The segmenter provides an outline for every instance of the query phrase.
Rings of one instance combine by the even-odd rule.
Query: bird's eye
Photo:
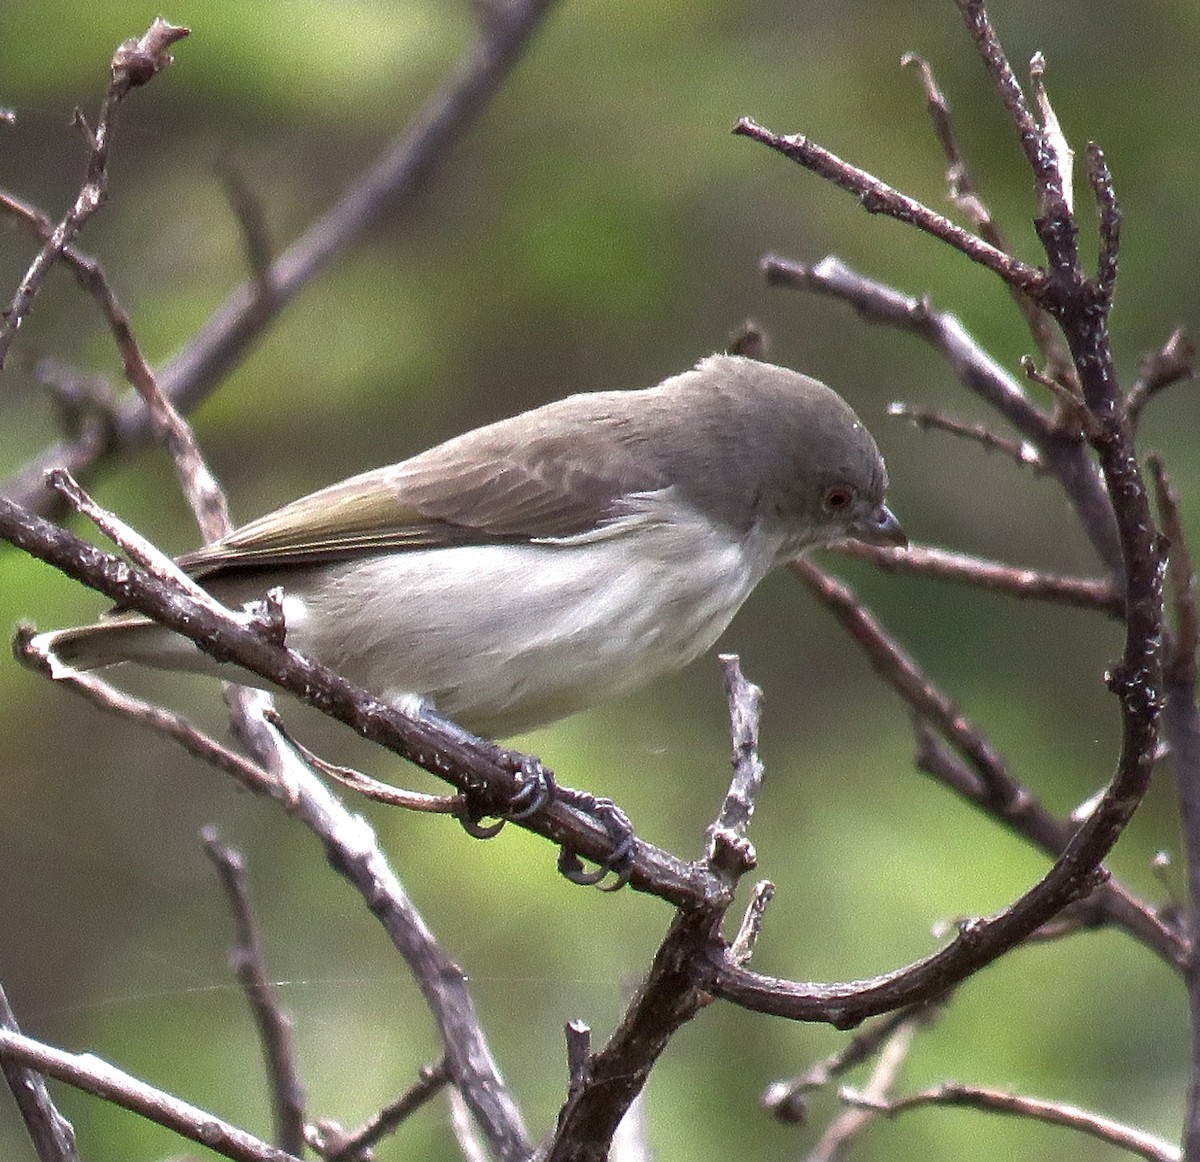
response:
[[[854,498],[854,490],[847,485],[832,485],[825,493],[823,500],[825,510],[830,513],[837,513],[845,510],[850,506]]]

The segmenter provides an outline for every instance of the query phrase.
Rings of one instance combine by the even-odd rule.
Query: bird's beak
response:
[[[854,538],[870,544],[903,548],[908,548],[908,539],[899,521],[886,505],[881,504],[874,511],[868,520],[856,525],[852,531]]]

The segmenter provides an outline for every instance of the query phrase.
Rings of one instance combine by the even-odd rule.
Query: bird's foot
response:
[[[512,754],[513,768],[520,784],[505,803],[499,806],[492,798],[468,797],[468,806],[457,814],[460,823],[471,837],[486,839],[496,836],[507,822],[527,820],[555,799],[594,820],[612,840],[612,851],[593,871],[586,871],[577,852],[564,845],[558,860],[558,869],[571,882],[584,886],[597,885],[610,873],[616,878],[605,890],[617,890],[627,883],[632,873],[636,851],[636,839],[632,825],[626,814],[611,800],[558,784],[552,772],[531,756]]]

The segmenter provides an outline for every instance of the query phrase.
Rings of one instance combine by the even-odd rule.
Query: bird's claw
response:
[[[469,835],[478,839],[489,839],[495,837],[508,821],[520,822],[542,809],[557,793],[557,785],[553,773],[534,758],[521,755],[515,771],[521,781],[501,811],[492,803],[483,804],[468,797],[468,806],[456,816]],[[484,824],[482,820],[493,816],[495,822]]]
[[[522,821],[534,815],[556,798],[576,810],[594,819],[612,840],[612,851],[593,871],[586,871],[576,850],[563,846],[558,859],[558,869],[570,882],[583,886],[595,886],[611,874],[616,878],[602,890],[616,891],[630,880],[636,856],[636,839],[631,821],[612,800],[558,785],[552,772],[535,759],[521,755],[516,761],[516,772],[521,782],[501,810],[492,802],[468,798],[468,806],[455,817],[472,838],[487,839],[495,837],[508,821]],[[494,822],[482,823],[491,817]]]
[[[637,846],[633,826],[627,815],[611,799],[594,796],[586,792],[560,787],[557,794],[560,799],[595,820],[612,840],[612,851],[593,871],[585,871],[578,853],[566,846],[561,849],[558,861],[558,870],[570,881],[581,886],[596,886],[611,873],[615,876],[614,882],[604,887],[604,891],[617,891],[628,883],[634,869]]]

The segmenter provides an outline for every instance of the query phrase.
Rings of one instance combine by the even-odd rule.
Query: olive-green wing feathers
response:
[[[384,551],[565,537],[590,531],[619,513],[619,499],[630,492],[660,487],[666,482],[628,456],[626,444],[601,408],[564,432],[560,422],[553,432],[505,421],[468,433],[399,464],[367,472],[297,500],[238,529],[219,542],[180,557],[180,565],[198,577],[258,566],[313,563]],[[577,397],[561,404],[582,404],[585,397]],[[591,445],[581,455],[580,443]]]

